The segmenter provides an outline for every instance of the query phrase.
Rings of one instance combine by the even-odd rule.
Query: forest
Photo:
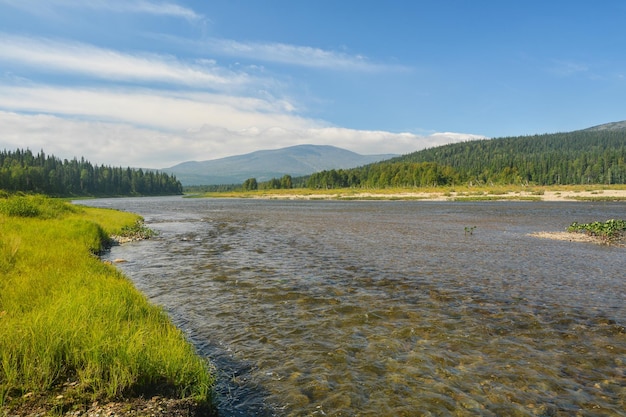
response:
[[[92,164],[84,159],[62,160],[54,156],[46,155],[43,150],[35,155],[29,149],[12,151],[0,151],[0,189],[9,192],[30,192],[62,197],[85,196],[120,196],[143,195],[163,195],[182,194],[182,186],[175,176],[164,173],[148,170],[126,168]]]
[[[312,174],[307,181],[308,188],[328,188],[351,187],[371,188],[439,186],[461,184],[524,184],[547,185],[584,184],[626,184],[626,129],[614,130],[583,130],[573,132],[469,141],[426,149],[385,161],[347,170],[329,170]]]

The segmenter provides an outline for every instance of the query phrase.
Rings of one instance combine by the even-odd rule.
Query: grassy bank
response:
[[[60,201],[41,197],[13,197],[0,200],[0,373],[0,413],[35,400],[46,404],[49,414],[60,413],[93,402],[156,394],[191,398],[201,403],[209,401],[213,382],[208,363],[197,355],[193,348],[160,308],[152,305],[132,284],[112,266],[102,263],[97,256],[108,236],[136,223],[139,219],[137,215],[110,210],[74,206]]]

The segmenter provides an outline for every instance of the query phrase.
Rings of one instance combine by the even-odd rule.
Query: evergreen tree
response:
[[[29,149],[24,150],[19,149],[15,151],[0,151],[0,189],[12,192],[33,192],[56,196],[100,196],[123,195],[157,195],[182,194],[182,185],[174,176],[158,172],[138,170],[127,168],[94,165],[84,159],[61,160],[51,155],[46,155],[43,150],[34,156]]]
[[[424,150],[366,166],[347,170],[331,170],[315,173],[309,176],[306,183],[309,188],[359,187],[363,188],[414,187],[449,185],[462,183],[477,184],[536,184],[540,185],[577,184],[626,184],[626,129],[597,131],[587,130],[574,132],[472,141],[447,145]]]

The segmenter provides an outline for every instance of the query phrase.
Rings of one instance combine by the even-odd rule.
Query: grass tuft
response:
[[[69,213],[77,212],[77,208],[62,201],[57,199],[52,199],[39,195],[20,195],[10,196],[6,195],[0,199],[0,214],[11,217],[52,218]]]
[[[73,392],[62,400],[75,404],[101,399],[111,399],[155,392],[171,396],[192,398],[200,402],[209,402],[214,381],[209,363],[198,355],[179,329],[174,326],[162,309],[153,305],[114,267],[103,263],[92,254],[101,250],[110,233],[119,232],[126,226],[134,227],[140,218],[133,214],[100,209],[73,206],[67,203],[38,196],[19,196],[0,200],[0,360],[0,407],[17,404],[33,397],[50,396],[50,405],[60,402],[52,393],[69,382]]]

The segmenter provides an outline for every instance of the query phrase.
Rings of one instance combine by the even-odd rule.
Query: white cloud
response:
[[[301,143],[327,144],[342,147],[363,154],[384,154],[389,153],[404,154],[431,147],[467,140],[481,138],[480,136],[458,133],[437,133],[425,136],[417,135],[410,133],[397,133],[382,131],[358,130],[333,127],[329,128],[315,128],[304,131],[303,135],[306,139]]]
[[[425,148],[476,137],[469,135],[444,133],[427,136],[420,136],[408,133],[394,133],[379,131],[363,131],[330,127],[293,127],[289,129],[278,127],[261,128],[252,126],[245,129],[232,129],[217,125],[205,125],[195,129],[165,131],[147,127],[134,126],[128,123],[93,121],[38,114],[22,114],[0,111],[0,149],[30,148],[34,153],[41,149],[60,158],[84,157],[95,164],[152,168],[165,168],[188,160],[206,160],[247,153],[262,149],[275,149],[300,144],[333,145],[363,154],[408,153]]]
[[[238,72],[219,66],[211,58],[185,61],[169,55],[137,54],[102,48],[80,42],[10,35],[0,32],[0,64],[5,72],[0,81],[0,149],[29,148],[35,152],[41,149],[60,158],[84,157],[96,164],[157,168],[168,167],[184,161],[213,159],[256,151],[309,143],[342,147],[362,154],[405,153],[467,138],[453,134],[419,136],[414,134],[356,130],[329,126],[326,122],[303,117],[297,114],[298,104],[274,94],[280,86],[276,80],[256,78],[243,71]],[[361,56],[297,45],[212,39],[197,49],[258,61],[337,70],[374,72],[403,69],[376,64]],[[112,0],[73,1],[69,0],[49,0],[41,8],[85,8],[176,17],[192,20],[205,19],[191,10],[169,2]],[[16,7],[38,7],[39,2],[31,0],[0,0]],[[71,78],[72,85],[53,85]],[[88,87],[95,79],[99,86]],[[50,77],[53,73],[62,77]]]
[[[89,7],[96,8],[106,9],[118,12],[128,12],[145,13],[157,15],[162,15],[183,18],[190,20],[200,20],[205,18],[191,9],[183,7],[174,3],[145,1],[145,0],[138,1],[120,0],[116,1],[108,0],[103,0],[94,2],[84,2],[80,1],[76,3],[82,3]]]
[[[156,2],[144,0],[47,0],[43,2],[40,0],[0,0],[0,2],[36,14],[40,13],[41,7],[48,9],[56,7],[73,8],[84,8],[100,10],[106,10],[121,13],[139,13],[183,18],[188,20],[195,21],[204,19],[204,17],[191,9],[183,7],[174,3],[164,2]]]
[[[161,82],[220,90],[230,89],[248,84],[252,81],[246,74],[233,72],[216,66],[211,61],[203,60],[193,64],[185,63],[170,56],[156,55],[132,55],[77,42],[68,42],[39,38],[18,37],[0,33],[0,60],[11,66],[18,64],[24,65],[48,72],[53,71],[72,74],[79,74],[94,78],[129,82]]]
[[[175,130],[196,129],[204,125],[214,125],[233,130],[240,130],[254,126],[264,129],[277,126],[283,126],[287,128],[300,128],[312,126],[313,121],[285,113],[285,103],[279,99],[275,102],[253,98],[222,95],[198,92],[175,92],[135,89],[94,89],[44,86],[0,86],[0,109],[11,111],[34,113],[44,113],[127,123],[132,125],[147,126],[161,130]]]
[[[366,56],[306,46],[274,42],[243,42],[229,39],[209,38],[197,43],[200,48],[227,56],[307,67],[346,71],[374,72],[387,71],[406,71],[405,67],[372,62]],[[48,13],[53,14],[58,8],[73,9],[88,9],[121,13],[133,13],[182,18],[192,22],[207,22],[207,18],[191,9],[169,2],[158,2],[143,0],[47,0],[43,3],[39,0],[0,0],[0,2],[36,14]],[[113,60],[110,65],[111,68],[120,58],[119,54],[95,49],[88,50],[85,45],[75,44],[71,49],[84,51],[98,59],[108,53]],[[34,45],[54,48],[49,55],[59,51],[66,55],[61,44],[56,45],[48,40],[48,45]],[[67,61],[67,56],[51,61],[58,64]],[[175,37],[164,35],[154,35],[172,40],[176,40]],[[179,42],[190,43],[189,39],[179,40]],[[66,70],[71,68],[63,65]],[[0,38],[7,38],[5,34]]]
[[[178,161],[187,157],[194,152],[200,152],[199,144],[187,141],[180,136],[151,129],[140,128],[125,124],[69,119],[48,115],[27,115],[0,111],[0,148],[9,150],[29,148],[34,152],[41,150],[62,159],[67,159],[84,157],[93,163],[117,166],[150,167],[161,168],[173,161]]]
[[[302,46],[279,43],[243,42],[227,39],[210,38],[204,41],[203,46],[210,50],[221,54],[249,59],[307,67],[320,68],[336,70],[374,72],[397,70],[407,70],[404,67],[373,63],[365,57],[360,55],[354,55],[328,50],[306,46]]]

